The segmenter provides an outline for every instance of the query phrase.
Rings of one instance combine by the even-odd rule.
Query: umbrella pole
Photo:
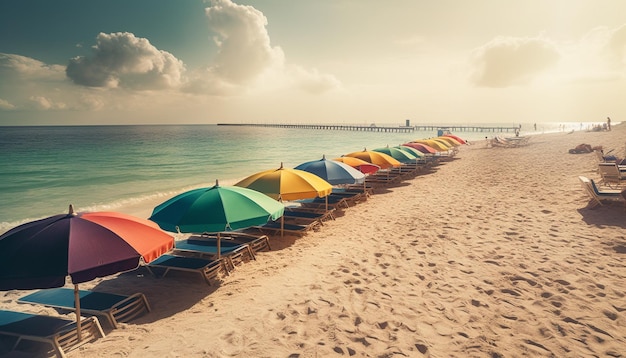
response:
[[[80,300],[79,289],[77,283],[76,285],[75,283],[74,288],[75,309],[77,324],[76,322],[77,332],[77,337],[79,342],[82,341],[81,319],[80,308]]]
[[[217,234],[217,258],[220,259],[221,257],[221,234],[219,231]]]
[[[284,235],[284,216],[281,216],[281,239]]]

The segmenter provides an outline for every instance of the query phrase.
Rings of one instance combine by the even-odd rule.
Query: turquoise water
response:
[[[150,202],[160,198],[164,200],[178,193],[196,187],[213,185],[217,179],[223,185],[233,184],[240,179],[259,171],[279,167],[282,161],[286,167],[294,167],[303,162],[319,159],[324,155],[328,158],[334,158],[350,152],[400,144],[411,140],[436,136],[431,132],[393,133],[221,126],[213,125],[181,125],[177,126],[78,126],[0,127],[0,233],[23,222],[65,212],[71,203],[80,211],[108,210],[123,211],[125,207]],[[497,133],[454,133],[464,138],[482,140]],[[545,124],[537,129],[545,131]],[[532,129],[532,124],[523,127]]]

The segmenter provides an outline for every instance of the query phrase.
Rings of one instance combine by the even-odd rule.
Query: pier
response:
[[[454,132],[514,132],[518,127],[482,126],[440,125],[431,124],[433,125],[394,126],[360,125],[338,124],[273,124],[267,123],[263,124],[259,123],[218,123],[217,126],[241,126],[264,127],[303,129],[334,130],[355,131],[385,132],[396,133],[408,133],[416,131],[438,131],[440,130]]]

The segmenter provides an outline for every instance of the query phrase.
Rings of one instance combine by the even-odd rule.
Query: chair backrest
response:
[[[620,172],[618,167],[616,163],[612,162],[605,162],[603,163],[599,163],[598,166],[599,172],[601,176],[603,183],[620,183]]]

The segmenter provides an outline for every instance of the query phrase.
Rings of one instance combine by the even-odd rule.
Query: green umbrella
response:
[[[411,153],[394,147],[387,147],[372,149],[374,151],[386,154],[403,163],[408,163],[412,162],[414,163],[417,159],[417,157]]]
[[[242,229],[258,225],[263,225],[272,220],[276,220],[282,216],[284,212],[283,204],[258,191],[246,188],[234,186],[221,186],[216,180],[216,186],[191,190],[178,195],[155,207],[149,219],[155,222],[164,230],[173,232],[192,233],[218,233],[218,255],[220,251],[219,232]]]

